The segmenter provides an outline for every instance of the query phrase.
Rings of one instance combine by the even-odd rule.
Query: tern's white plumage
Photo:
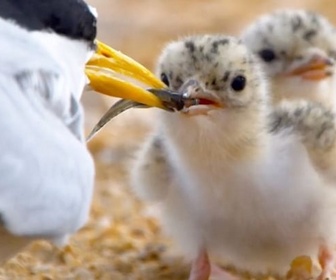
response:
[[[0,263],[16,253],[32,240],[41,238],[53,241],[57,244],[64,244],[69,236],[82,227],[87,220],[93,191],[94,169],[93,161],[85,145],[84,136],[83,110],[80,100],[85,81],[84,65],[92,50],[87,41],[78,39],[68,38],[64,35],[60,35],[50,30],[30,30],[12,20],[0,18],[1,53],[0,58],[0,128],[1,134],[0,145],[1,149],[0,168],[0,215],[1,219],[0,236]]]

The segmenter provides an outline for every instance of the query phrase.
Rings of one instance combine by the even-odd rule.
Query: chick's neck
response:
[[[259,158],[268,142],[270,136],[267,131],[266,126],[266,114],[262,108],[246,108],[233,110],[227,109],[228,111],[215,112],[206,116],[195,116],[191,117],[183,114],[177,114],[163,113],[162,120],[163,132],[167,141],[170,146],[174,147],[179,155],[188,157],[191,155],[194,160],[198,157],[205,158],[217,158],[221,160],[228,160],[228,162],[237,161],[247,161],[255,158]]]

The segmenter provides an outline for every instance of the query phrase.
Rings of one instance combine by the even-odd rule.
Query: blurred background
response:
[[[46,242],[36,242],[25,251],[0,269],[0,279],[109,279],[113,280],[126,279],[144,279],[148,280],[169,279],[186,279],[189,269],[178,250],[160,229],[159,214],[154,205],[144,205],[133,196],[128,184],[127,175],[135,152],[155,123],[155,109],[132,109],[119,116],[109,123],[88,145],[95,159],[97,171],[95,196],[89,221],[86,227],[73,237],[69,246],[60,251]],[[168,42],[185,35],[204,33],[224,33],[237,36],[247,24],[262,14],[281,8],[304,8],[320,12],[336,24],[336,0],[252,0],[248,1],[238,0],[87,0],[91,5],[97,8],[99,14],[98,27],[98,38],[108,44],[137,60],[151,70],[155,70],[155,61],[164,45]],[[117,100],[107,97],[103,97],[92,92],[86,92],[83,97],[86,113],[86,128],[88,133],[101,116]]]

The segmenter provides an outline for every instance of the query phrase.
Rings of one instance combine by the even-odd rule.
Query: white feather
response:
[[[259,147],[262,151],[255,158],[236,162],[227,156],[227,151],[225,147],[230,134],[223,130],[219,120],[209,129],[201,124],[202,120],[197,124],[181,117],[173,117],[169,115],[170,121],[166,121],[167,129],[162,135],[164,147],[167,151],[167,166],[172,166],[174,171],[170,176],[170,180],[162,181],[163,172],[138,175],[134,173],[133,185],[140,192],[155,194],[158,190],[165,189],[166,196],[159,197],[162,204],[165,227],[189,256],[195,256],[201,247],[207,248],[212,257],[226,264],[239,264],[239,268],[255,272],[275,272],[284,273],[292,259],[304,253],[313,257],[317,254],[320,239],[335,242],[336,232],[335,224],[328,219],[336,214],[335,189],[326,187],[314,169],[303,146],[295,136],[287,134],[273,136],[266,144]],[[188,138],[184,131],[188,126]],[[157,185],[152,182],[162,182]]]
[[[22,247],[21,241],[39,238],[45,238],[59,243],[66,241],[67,236],[75,232],[84,225],[88,217],[93,188],[94,168],[92,159],[83,141],[83,112],[79,99],[83,90],[84,65],[86,58],[84,43],[79,43],[60,38],[52,34],[47,35],[47,39],[43,42],[41,33],[36,32],[32,34],[9,22],[0,19],[0,35],[2,47],[0,69],[0,128],[1,134],[0,145],[2,149],[0,161],[0,213],[5,230],[0,235],[1,248],[6,245],[7,250],[1,251],[0,262],[9,257]],[[13,241],[9,243],[5,234],[12,234]],[[13,245],[12,250],[8,249],[9,244]]]
[[[191,38],[169,45],[164,51],[159,62],[159,73],[172,71],[170,83],[175,83],[174,77],[178,77],[186,84],[191,77],[197,77],[205,85],[226,71],[230,73],[243,73],[249,82],[242,91],[233,92],[230,87],[230,80],[217,86],[217,91],[205,86],[204,88],[224,101],[224,108],[212,109],[205,115],[192,116],[187,114],[161,112],[159,119],[160,124],[151,140],[145,144],[132,173],[133,186],[137,193],[146,198],[160,202],[165,229],[171,234],[186,254],[194,259],[202,249],[207,251],[213,260],[255,273],[279,273],[284,275],[292,259],[305,254],[315,258],[322,243],[335,244],[336,236],[335,216],[336,212],[336,191],[332,186],[328,186],[316,171],[300,138],[290,130],[275,134],[268,133],[267,118],[270,106],[267,102],[267,91],[266,82],[255,62],[241,45],[226,42],[224,38],[204,36]],[[161,138],[161,149],[155,149],[153,138]],[[217,50],[218,58],[213,50],[214,43],[225,42]],[[163,153],[165,160],[158,165],[154,159]],[[233,106],[237,100],[249,100],[242,106]],[[162,181],[164,174],[169,178]],[[226,56],[225,60],[215,59]],[[190,47],[192,39],[194,46]],[[233,101],[227,100],[232,96]]]

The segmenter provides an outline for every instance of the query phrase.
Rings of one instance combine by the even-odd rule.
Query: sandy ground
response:
[[[97,174],[95,195],[90,220],[87,225],[71,239],[70,245],[60,251],[46,242],[35,242],[24,252],[0,268],[0,279],[110,279],[114,280],[123,279],[186,279],[189,268],[181,255],[161,229],[154,206],[144,205],[133,196],[128,186],[127,171],[134,153],[154,124],[153,109],[149,110],[131,110],[115,119],[88,145],[96,160]],[[255,0],[251,1],[189,0],[90,0],[89,2],[99,10],[99,38],[107,43],[131,56],[152,70],[155,65],[155,60],[164,44],[181,36],[200,33],[218,33],[239,34],[240,30],[257,16],[276,8],[301,7],[319,11],[334,21],[336,1],[332,0],[300,1],[296,0],[272,1]],[[100,116],[115,100],[111,98],[103,98],[91,92],[86,92],[83,98],[87,115],[86,125],[88,130],[93,126]]]

